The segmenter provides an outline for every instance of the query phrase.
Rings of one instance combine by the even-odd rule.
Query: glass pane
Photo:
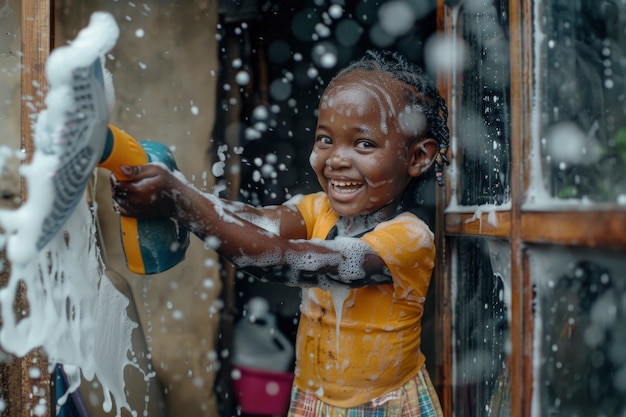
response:
[[[0,153],[0,208],[15,207],[21,202],[21,187],[18,170],[20,164],[18,154],[20,148],[21,134],[21,91],[20,87],[21,73],[21,10],[19,0],[0,0]]]
[[[21,118],[20,107],[21,52],[20,19],[20,0],[0,0],[0,133],[0,146],[8,146],[13,149],[18,149],[20,144],[20,122]]]
[[[503,416],[510,412],[510,389],[506,360],[510,342],[509,337],[510,279],[510,247],[509,242],[470,237],[466,237],[455,240],[453,256],[456,260],[453,276],[454,324],[453,346],[454,354],[454,402],[453,407],[455,415],[468,417],[479,416]]]
[[[491,1],[486,0],[473,3],[462,8],[459,22],[466,48],[467,56],[462,85],[460,86],[461,100],[456,129],[456,134],[461,152],[459,179],[460,183],[460,205],[503,204],[510,200],[509,176],[510,172],[510,91],[508,1],[500,0]]]
[[[566,198],[586,198],[600,202],[613,202],[625,199],[626,189],[626,119],[625,114],[626,60],[624,55],[626,14],[623,2],[615,1],[598,2],[594,0],[554,0],[545,2],[543,9],[545,14],[538,29],[545,40],[540,46],[540,105],[541,143],[544,183],[550,197]]]
[[[572,250],[561,248],[538,248],[530,251],[531,272],[537,291],[535,330],[536,349],[535,390],[535,402],[542,413],[537,416],[623,416],[626,412],[626,332],[624,325],[626,319],[625,282],[622,275],[626,265],[622,254],[603,253],[587,250]]]

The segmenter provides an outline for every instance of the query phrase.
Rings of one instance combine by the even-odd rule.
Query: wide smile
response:
[[[332,187],[341,192],[350,192],[360,188],[364,185],[362,182],[350,180],[335,180],[331,179],[329,182]]]
[[[352,180],[329,179],[329,190],[332,194],[335,200],[344,200],[349,199],[359,192],[364,188],[364,183],[360,181]]]

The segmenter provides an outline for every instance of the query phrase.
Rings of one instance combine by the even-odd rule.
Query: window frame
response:
[[[53,0],[22,0],[20,6],[21,62],[21,97],[33,97],[34,109],[27,100],[21,100],[20,109],[20,142],[25,158],[22,163],[30,163],[34,150],[32,116],[44,106],[43,97],[38,87],[46,85],[45,64],[51,50],[53,37],[52,24],[52,10]],[[26,417],[32,415],[35,404],[43,408],[37,411],[44,415],[51,415],[56,402],[54,376],[49,373],[48,359],[41,348],[36,348],[22,357],[15,358],[9,363],[0,363],[0,392],[3,392],[7,407],[4,411],[6,415],[13,415],[17,417]],[[15,304],[17,309],[28,309],[25,288],[21,286],[16,296]],[[30,370],[36,363],[41,374],[34,378]],[[22,183],[21,192],[21,201],[26,200],[26,188]],[[0,273],[0,281],[8,279],[7,273]],[[43,398],[44,402],[37,402]]]
[[[568,205],[552,208],[525,206],[525,198],[530,185],[531,157],[534,135],[538,134],[532,130],[534,113],[533,101],[537,91],[537,81],[534,77],[535,66],[540,63],[535,55],[537,39],[533,38],[534,26],[545,0],[509,0],[511,142],[510,205],[490,211],[477,212],[471,207],[445,211],[451,199],[451,185],[448,177],[446,190],[437,190],[437,213],[436,224],[439,253],[435,280],[436,284],[438,336],[437,383],[445,416],[451,416],[453,408],[453,339],[452,328],[453,320],[451,288],[454,277],[451,240],[463,236],[472,236],[507,239],[511,246],[511,353],[510,357],[512,417],[530,417],[533,395],[533,282],[530,273],[530,260],[526,248],[530,244],[541,244],[610,250],[626,249],[626,208],[616,204]],[[439,87],[450,106],[450,128],[452,137],[456,134],[454,122],[457,109],[453,92],[455,83],[460,83],[462,75],[438,74]],[[446,35],[456,34],[451,6],[459,2],[437,0],[437,28]],[[451,164],[459,163],[454,157],[455,149],[451,149]]]

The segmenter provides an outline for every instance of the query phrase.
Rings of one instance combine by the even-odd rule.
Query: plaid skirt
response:
[[[325,403],[312,394],[304,392],[293,386],[288,417],[443,417],[438,397],[425,367],[423,367],[415,376],[401,387],[365,404],[349,408],[336,407]]]

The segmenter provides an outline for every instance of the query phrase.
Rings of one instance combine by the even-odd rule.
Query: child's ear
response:
[[[428,170],[434,162],[439,148],[438,142],[433,138],[427,138],[411,144],[409,149],[410,155],[409,175],[412,177],[416,177],[422,174]]]

